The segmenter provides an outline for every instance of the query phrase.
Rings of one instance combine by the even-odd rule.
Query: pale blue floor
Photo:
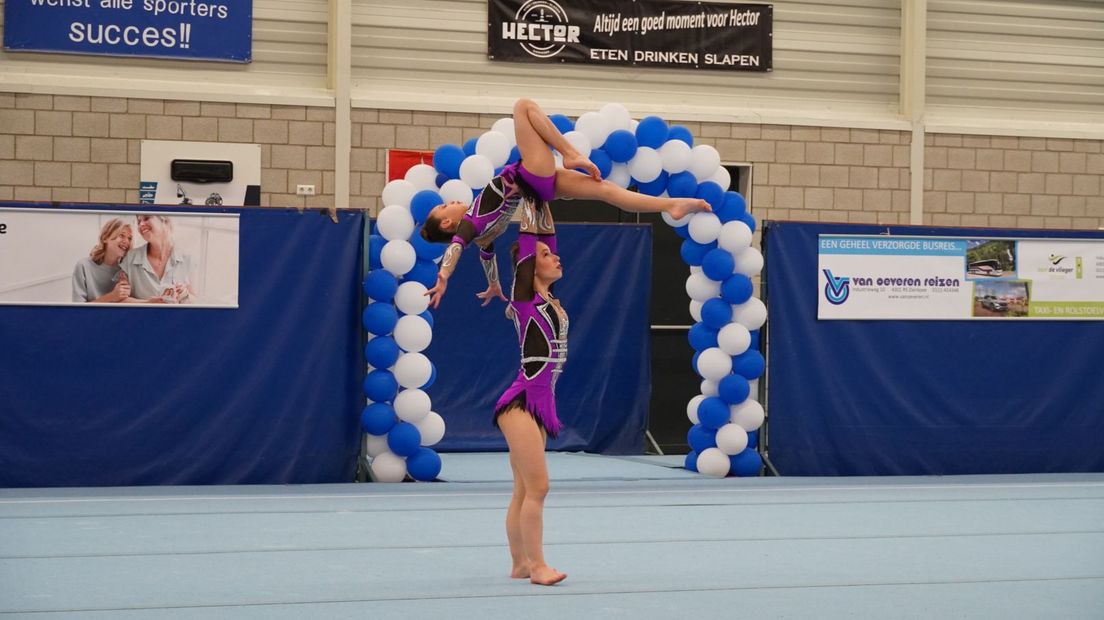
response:
[[[534,618],[829,618],[1104,618],[1104,474],[895,478],[796,478],[709,480],[668,467],[677,460],[549,454],[552,488],[545,514],[548,561],[570,575],[560,587],[544,588],[505,578],[509,565],[502,523],[510,491],[505,454],[446,455],[442,484],[0,490],[0,616],[34,618],[403,618],[529,619]]]

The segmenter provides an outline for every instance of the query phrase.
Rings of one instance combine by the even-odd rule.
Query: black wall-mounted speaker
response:
[[[174,159],[171,163],[171,177],[173,181],[181,181],[197,183],[225,183],[233,180],[233,161],[208,160]]]

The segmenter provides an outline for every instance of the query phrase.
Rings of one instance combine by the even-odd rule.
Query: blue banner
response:
[[[26,51],[152,57],[239,62],[250,62],[252,46],[252,0],[86,0],[6,0],[4,8],[4,49],[11,51]]]

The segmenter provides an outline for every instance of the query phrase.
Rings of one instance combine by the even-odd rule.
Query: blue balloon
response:
[[[383,246],[387,242],[381,235],[371,234],[368,239],[369,266],[370,270],[382,270],[382,265],[380,256]]]
[[[753,284],[750,278],[742,274],[734,273],[723,282],[721,286],[721,296],[724,301],[731,304],[741,304],[747,301],[752,296],[753,290]]]
[[[739,193],[732,191],[724,192],[724,199],[720,207],[714,207],[714,214],[724,223],[741,219],[741,217],[746,211],[746,204],[743,198]]]
[[[403,282],[412,281],[418,282],[430,289],[436,283],[438,271],[438,266],[429,260],[420,259],[416,261],[415,265],[403,278]]]
[[[709,279],[720,282],[727,280],[733,274],[735,267],[735,261],[730,252],[722,248],[718,247],[709,251],[703,258],[702,263],[703,272]]]
[[[706,397],[699,405],[698,410],[698,414],[701,425],[708,429],[716,430],[730,421],[731,415],[731,411],[725,401],[718,397]]]
[[[450,180],[450,178],[443,174],[438,174],[435,178],[435,186],[439,187],[443,186],[446,182]]]
[[[748,444],[747,444],[750,449],[754,449],[758,447],[759,433],[758,429],[747,433],[748,435]]]
[[[434,384],[437,377],[436,367],[431,362],[431,375],[427,382],[419,388],[424,391],[431,387]]]
[[[370,340],[365,347],[365,357],[367,362],[376,369],[387,369],[394,365],[398,358],[401,352],[399,347],[392,337],[386,336],[379,336]]]
[[[362,315],[363,326],[372,334],[378,336],[389,335],[393,330],[398,320],[398,314],[394,305],[382,302],[373,302],[366,307]]]
[[[511,150],[508,158],[507,165],[512,164],[517,162],[521,160],[521,155],[519,147],[515,145]]]
[[[711,329],[701,322],[698,322],[690,328],[688,335],[689,342],[694,350],[699,352],[709,348],[718,346],[718,330]]]
[[[381,402],[376,402],[365,407],[362,412],[361,419],[361,426],[364,431],[370,434],[378,436],[386,434],[393,428],[397,421],[396,415],[392,406]]]
[[[409,456],[406,463],[407,467],[407,471],[411,477],[418,481],[431,481],[436,479],[440,472],[442,467],[442,462],[440,456],[432,449],[425,447],[420,447],[413,455]]]
[[[373,401],[380,402],[390,401],[394,399],[398,390],[398,383],[390,371],[380,369],[376,369],[368,373],[363,382],[363,390],[367,398]]]
[[[698,455],[696,451],[691,450],[686,456],[684,462],[684,468],[690,471],[697,472],[697,459]]]
[[[366,276],[363,283],[363,289],[366,295],[374,301],[388,302],[392,301],[397,290],[398,286],[398,282],[394,275],[384,270],[383,269],[370,271]]]
[[[732,313],[731,305],[718,298],[714,298],[705,302],[701,311],[702,321],[711,328],[719,330],[730,322]]]
[[[665,171],[661,171],[659,176],[655,180],[648,182],[637,182],[637,188],[640,193],[652,196],[658,196],[668,189],[669,174]]]
[[[668,141],[673,140],[681,140],[693,148],[694,142],[693,135],[687,127],[679,125],[674,125],[669,128]]]
[[[433,157],[433,164],[435,169],[449,179],[454,179],[459,178],[459,172],[461,164],[466,156],[463,149],[459,145],[446,144],[437,148]]]
[[[722,207],[725,199],[725,193],[721,186],[715,182],[711,181],[705,181],[697,186],[695,197],[706,201],[714,211]]]
[[[408,457],[414,454],[419,449],[421,438],[420,432],[413,424],[404,421],[400,421],[387,433],[387,440],[388,446],[392,452],[399,456]]]
[[[689,444],[694,451],[700,454],[703,451],[712,447],[716,447],[716,429],[709,429],[700,424],[695,424],[689,431],[687,436]]]
[[[472,155],[476,154],[476,147],[478,138],[471,138],[463,144],[462,148],[465,158]]]
[[[424,319],[431,328],[432,329],[434,325],[434,319],[432,314],[430,310],[427,310],[422,313],[419,316]]]
[[[559,114],[554,114],[549,116],[549,118],[555,127],[559,130],[562,135],[574,130],[575,125],[573,121],[565,115]]]
[[[759,350],[760,346],[760,330],[754,330],[750,332],[751,338],[749,349],[754,350]]]
[[[598,167],[600,175],[604,179],[608,177],[612,169],[612,161],[606,151],[599,149],[593,149],[589,156],[590,161]]]
[[[620,129],[610,133],[603,147],[614,162],[624,163],[633,158],[637,151],[638,147],[637,139],[633,133],[626,130]]]
[[[411,213],[416,223],[420,224],[424,222],[433,208],[443,203],[443,200],[437,191],[426,189],[415,193],[411,200]]]
[[[748,225],[748,226],[753,233],[756,229],[756,220],[750,213],[744,212],[738,219]]]
[[[692,357],[691,364],[692,368],[696,374],[698,371],[698,362],[702,351],[696,351]]]
[[[681,257],[688,265],[695,266],[701,266],[704,258],[707,253],[716,247],[716,241],[709,244],[700,244],[690,239],[686,239],[682,244],[680,251]],[[682,228],[688,228],[687,225]]]
[[[657,149],[661,147],[668,139],[669,128],[666,122],[661,118],[657,116],[649,116],[641,119],[636,129],[636,136],[638,145]]]
[[[749,381],[759,378],[763,373],[765,369],[765,361],[762,355],[758,350],[749,350],[733,358],[733,373],[743,376]]]
[[[413,247],[418,258],[425,260],[433,261],[442,256],[448,245],[447,243],[436,243],[428,241],[421,236],[421,228],[419,227],[412,234],[409,241]]]
[[[691,239],[689,232],[689,225],[681,225],[683,226],[673,227],[674,232],[680,237],[685,240]]]
[[[750,387],[747,379],[737,374],[731,374],[721,379],[718,386],[719,398],[729,405],[733,405],[738,404],[746,400],[750,392]]]
[[[494,169],[494,176],[500,176],[505,167],[505,165]]]
[[[763,465],[762,458],[756,450],[749,448],[736,455],[730,456],[730,473],[740,477],[749,477],[758,476]]]
[[[689,198],[694,197],[697,191],[698,185],[697,181],[693,174],[687,171],[674,174],[669,177],[667,190],[669,195],[673,198]]]

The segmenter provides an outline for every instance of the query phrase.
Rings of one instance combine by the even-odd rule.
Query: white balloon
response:
[[[755,400],[750,398],[738,404],[730,406],[731,422],[739,426],[748,432],[758,429],[762,424],[765,417],[765,413],[763,407]]]
[[[598,112],[587,112],[580,116],[575,125],[575,130],[581,132],[587,136],[592,146],[599,146],[605,143],[608,136],[611,132],[608,122]]]
[[[440,188],[439,193],[444,203],[455,201],[470,204],[474,197],[473,189],[460,179],[452,179],[445,182]]]
[[[428,308],[429,298],[426,294],[427,288],[420,282],[411,281],[401,284],[398,288],[395,295],[395,304],[399,311],[406,315],[419,315]]]
[[[746,351],[750,345],[751,337],[748,328],[739,323],[733,322],[724,326],[718,333],[718,345],[720,349],[730,356],[736,356]],[[396,335],[398,331],[396,327]]]
[[[408,240],[414,231],[415,223],[409,208],[398,205],[389,205],[380,211],[377,218],[377,229],[380,235],[389,241],[398,240]]]
[[[510,141],[505,135],[497,131],[488,131],[478,138],[476,145],[476,154],[487,158],[495,169],[505,165],[509,158],[511,148]]]
[[[405,477],[407,472],[405,459],[389,451],[374,457],[371,463],[371,470],[375,481],[380,482],[393,483],[402,482]]]
[[[365,450],[369,457],[376,457],[384,453],[389,452],[389,448],[386,435],[379,436],[365,433]]]
[[[749,228],[743,221],[730,221],[722,225],[718,238],[718,246],[734,254],[734,257],[751,245],[753,232]]]
[[[691,151],[691,158],[689,170],[693,173],[696,179],[701,182],[706,180],[716,173],[717,169],[720,165],[720,156],[717,150],[711,145],[702,144],[694,147]]]
[[[381,261],[383,268],[397,277],[401,277],[412,269],[417,259],[415,250],[409,242],[404,240],[396,239],[387,242],[381,251]]]
[[[697,466],[698,472],[704,475],[721,478],[727,476],[730,468],[731,462],[726,454],[716,447],[712,447],[703,451],[698,455],[697,462]]]
[[[737,424],[730,423],[722,426],[718,431],[716,438],[717,448],[729,456],[735,455],[747,448],[749,439],[747,432]]]
[[[513,118],[505,117],[497,120],[492,126],[491,130],[501,133],[507,137],[509,142],[509,147],[511,148],[517,144],[516,140],[515,125]]]
[[[631,182],[631,177],[627,165],[618,163],[614,163],[609,174],[606,178],[606,180],[623,189],[628,187]]]
[[[428,382],[432,373],[432,365],[427,357],[421,353],[413,352],[408,352],[400,355],[395,364],[393,372],[396,380],[402,388],[413,389],[419,389]]]
[[[388,205],[399,205],[409,209],[413,195],[418,191],[414,184],[404,179],[398,179],[390,181],[386,184],[382,192],[381,199],[383,204]]]
[[[494,166],[489,158],[476,154],[467,157],[461,164],[460,171],[460,179],[470,187],[480,189],[486,186],[494,176]]]
[[[426,164],[417,164],[409,169],[405,175],[405,180],[409,182],[419,191],[427,189],[437,190],[436,178],[438,174],[436,170],[433,166]]]
[[[721,229],[721,224],[719,218],[714,214],[710,212],[697,212],[692,215],[689,224],[689,232],[691,239],[698,243],[707,244],[717,240]]]
[[[659,154],[656,150],[649,147],[639,147],[633,158],[628,162],[628,166],[631,176],[641,182],[647,183],[653,181],[660,176],[663,170],[662,165],[662,160]]]
[[[689,306],[689,311],[692,318],[696,321],[701,321],[702,319],[701,312],[704,302],[699,301],[695,300],[691,300]]]
[[[436,444],[443,438],[445,431],[445,423],[442,417],[438,413],[430,411],[425,418],[414,424],[421,434],[421,446],[431,446]]]
[[[732,321],[741,325],[752,331],[759,329],[765,322],[767,318],[767,310],[762,301],[757,298],[753,297],[744,303],[732,306],[733,312]]]
[[[719,395],[719,384],[716,382],[707,380],[703,380],[700,385],[700,393],[706,397],[714,397]]]
[[[691,274],[686,281],[685,288],[690,298],[699,301],[704,302],[719,296],[721,288],[721,283],[711,280],[703,274]]]
[[[700,421],[698,415],[698,408],[701,403],[707,396],[700,394],[693,397],[687,404],[686,411],[688,418],[692,424],[698,424]]]
[[[693,213],[689,213],[680,218],[677,219],[671,216],[669,212],[665,211],[661,213],[662,219],[669,225],[676,228],[684,226],[688,224]]]
[[[724,191],[729,191],[731,187],[731,175],[725,166],[719,166],[715,174],[706,180],[716,182]]]
[[[431,402],[429,397],[425,392],[420,389],[406,389],[399,392],[394,401],[394,408],[399,418],[404,421],[412,423],[416,423],[425,417],[430,412],[431,406]]]
[[[764,261],[762,254],[757,248],[751,247],[745,249],[735,256],[736,262],[736,273],[740,273],[749,277],[753,277],[759,274],[763,267]]]
[[[432,329],[425,319],[416,315],[407,315],[399,318],[394,330],[394,340],[402,350],[409,352],[420,352],[425,350],[432,341]]]
[[[658,151],[662,159],[663,167],[668,173],[673,174],[687,170],[690,166],[692,150],[690,146],[681,140],[673,139],[663,144]]]
[[[701,352],[698,358],[697,364],[699,373],[703,378],[711,381],[718,382],[732,372],[732,358],[717,347],[711,347]]]
[[[579,131],[570,131],[564,135],[564,138],[577,150],[582,157],[588,157],[592,150],[593,144],[587,135]]]
[[[756,380],[749,381],[749,389],[750,387],[749,399],[757,401],[759,400],[759,379],[754,379]]]
[[[689,270],[691,274],[700,274],[704,273],[704,269],[700,266],[690,265]]]
[[[611,133],[617,130],[630,130],[632,126],[632,119],[629,110],[623,105],[619,103],[608,103],[600,109],[599,113],[606,121]]]
[[[631,122],[629,130],[635,135],[635,133],[640,122],[634,119]]]

